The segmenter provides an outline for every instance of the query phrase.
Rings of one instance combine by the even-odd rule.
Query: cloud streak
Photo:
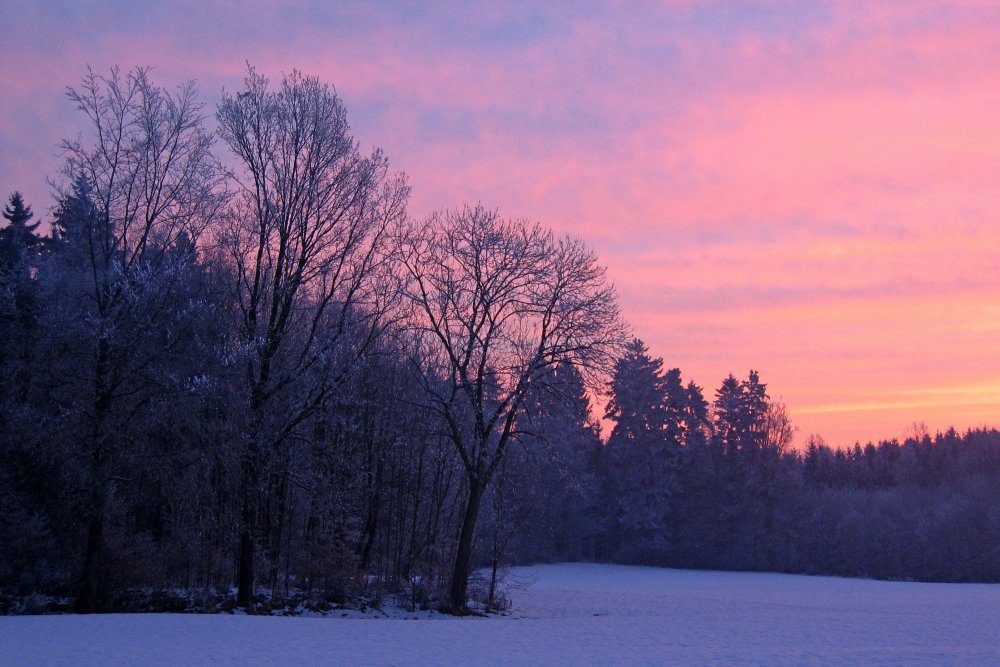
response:
[[[0,187],[23,190],[40,213],[51,204],[45,181],[60,166],[55,145],[79,127],[62,91],[79,80],[87,62],[100,72],[113,65],[152,64],[165,85],[196,77],[210,106],[222,88],[239,88],[246,59],[273,77],[297,68],[337,85],[361,142],[383,146],[394,165],[411,175],[413,215],[478,201],[582,237],[599,251],[621,293],[625,312],[654,352],[712,390],[726,373],[758,368],[789,407],[803,433],[819,432],[834,444],[895,435],[916,420],[934,427],[982,425],[1000,415],[1000,391],[994,386],[1000,342],[995,305],[1000,295],[1000,126],[1000,9],[992,2],[937,3],[727,2],[492,4],[486,9],[443,3],[175,3],[139,7],[133,3],[55,2],[1,7],[4,105],[0,109]],[[974,396],[959,392],[942,401],[893,398],[908,389],[986,386]]]

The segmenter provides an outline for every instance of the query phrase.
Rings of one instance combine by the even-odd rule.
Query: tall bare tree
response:
[[[194,82],[185,83],[172,93],[151,83],[148,68],[137,68],[125,74],[114,68],[106,78],[88,70],[81,87],[68,89],[68,97],[90,120],[90,135],[62,143],[67,159],[64,174],[73,183],[87,182],[93,214],[83,222],[77,239],[78,275],[67,277],[66,290],[80,294],[66,329],[77,327],[77,342],[86,348],[81,355],[89,366],[74,377],[84,380],[73,400],[86,402],[81,414],[86,415],[90,489],[88,531],[77,606],[82,610],[98,609],[101,586],[99,576],[108,488],[114,478],[113,461],[122,443],[124,424],[149,395],[138,388],[144,370],[168,349],[142,344],[150,331],[156,329],[182,274],[173,270],[167,254],[182,236],[195,240],[213,220],[224,199],[219,170],[211,152],[212,137],[203,127],[204,118]]]
[[[241,470],[238,605],[251,605],[260,519],[257,506],[267,486],[264,471],[297,428],[319,409],[352,365],[374,341],[393,303],[392,274],[387,264],[386,229],[403,218],[409,190],[403,176],[391,172],[380,149],[363,156],[348,126],[345,107],[335,91],[312,77],[293,72],[272,92],[267,79],[250,67],[242,92],[224,95],[217,112],[220,135],[238,159],[238,170],[232,174],[238,190],[219,242],[232,263],[240,345],[237,356],[245,374],[248,419]]]
[[[400,234],[400,257],[409,279],[405,292],[413,308],[410,327],[424,340],[428,353],[412,357],[422,372],[428,405],[440,415],[467,474],[467,494],[449,593],[450,611],[465,613],[473,542],[481,501],[511,442],[518,437],[516,418],[530,392],[546,382],[560,363],[574,364],[593,380],[605,376],[625,339],[625,327],[620,318],[616,296],[594,254],[581,241],[572,238],[558,239],[536,224],[501,219],[494,210],[468,208],[433,216],[421,227],[410,227]]]

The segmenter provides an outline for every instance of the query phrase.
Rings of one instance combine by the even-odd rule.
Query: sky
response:
[[[654,354],[712,395],[725,376],[758,370],[772,397],[786,403],[800,444],[814,433],[836,446],[906,435],[922,422],[930,432],[1000,424],[1000,2],[547,2],[120,2],[0,0],[0,190],[21,190],[40,218],[48,217],[60,166],[59,143],[86,128],[64,93],[87,71],[150,65],[155,83],[170,88],[194,78],[209,117],[223,90],[239,90],[248,61],[274,81],[296,68],[334,86],[346,105],[351,126],[362,147],[380,146],[414,188],[408,212],[419,219],[436,210],[478,203],[586,240],[604,262],[620,296],[623,314]]]

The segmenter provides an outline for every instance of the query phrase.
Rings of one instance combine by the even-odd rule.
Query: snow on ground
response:
[[[509,593],[515,607],[511,616],[483,618],[423,617],[415,620],[356,618],[257,617],[226,615],[127,615],[0,617],[0,663],[15,665],[125,664],[130,665],[240,665],[260,663],[348,665],[707,664],[797,665],[922,664],[1000,665],[1000,586],[908,583],[767,574],[689,571],[587,564],[565,564],[517,568],[511,572],[517,587]]]

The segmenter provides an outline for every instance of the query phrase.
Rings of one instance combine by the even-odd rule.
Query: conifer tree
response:
[[[8,222],[7,226],[0,230],[0,262],[5,266],[9,267],[23,260],[26,253],[36,248],[40,242],[35,232],[41,222],[30,223],[33,213],[30,206],[25,205],[21,193],[16,191],[10,195],[9,201],[2,214]]]
[[[683,443],[683,429],[685,394],[678,368],[664,372],[662,359],[651,357],[645,344],[636,338],[628,345],[624,355],[617,364],[611,385],[611,397],[605,415],[616,423],[607,444],[612,462],[618,523],[623,532],[621,539],[623,545],[618,557],[626,560],[663,561],[670,539],[670,519],[673,499],[678,490],[677,477],[678,452]]]
[[[35,232],[40,222],[31,223],[33,216],[30,206],[25,205],[21,193],[16,191],[10,195],[9,201],[2,214],[8,224],[0,230],[0,333],[4,342],[0,347],[0,366],[8,360],[25,360],[28,353],[28,333],[35,318],[35,287],[32,275],[36,264],[35,260],[41,241]],[[5,368],[10,374],[23,376],[23,369]]]
[[[511,505],[518,513],[521,556],[534,560],[575,560],[591,553],[594,531],[592,506],[596,499],[595,458],[600,448],[599,428],[591,416],[591,405],[582,375],[572,364],[562,363],[554,368],[549,380],[526,397],[524,413],[517,421],[524,441],[539,441],[540,447],[515,448],[507,470],[518,478]]]
[[[737,452],[751,452],[764,446],[767,435],[767,413],[770,406],[770,400],[766,390],[766,384],[761,383],[758,371],[750,371],[747,380],[739,381],[732,373],[727,377],[717,391],[714,403],[714,422],[717,441],[721,444],[728,455]]]
[[[604,417],[616,422],[609,441],[615,445],[626,443],[636,443],[646,440],[650,434],[660,435],[668,426],[667,388],[662,366],[662,359],[650,357],[645,342],[634,338],[626,347],[625,354],[617,362],[611,385],[611,395]]]
[[[51,231],[46,243],[50,252],[61,255],[61,261],[78,268],[83,264],[90,253],[88,248],[95,240],[92,236],[99,228],[97,207],[93,197],[93,189],[87,177],[82,174],[76,174],[72,180],[69,191],[60,194],[51,224]]]

